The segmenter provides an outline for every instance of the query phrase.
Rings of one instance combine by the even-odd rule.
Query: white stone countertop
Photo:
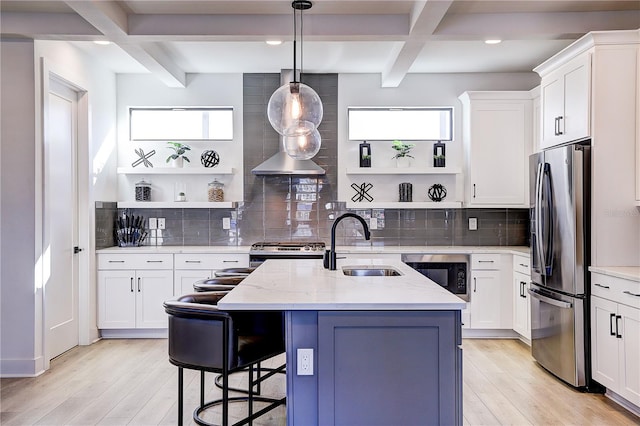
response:
[[[630,280],[640,282],[640,267],[595,267],[591,266],[593,267],[589,267],[589,271],[602,274],[611,276]]]
[[[345,254],[351,253],[358,254],[382,254],[389,253],[393,254],[434,253],[459,253],[463,254],[480,253],[505,253],[529,255],[530,249],[525,246],[374,246],[357,245],[353,246],[337,246],[335,252]],[[121,253],[125,252],[136,253],[166,253],[170,254],[193,253],[249,253],[251,246],[144,246],[140,247],[111,247],[97,250],[96,253]]]
[[[403,263],[398,261],[367,259],[369,260],[338,260],[336,271],[325,270],[320,259],[314,260],[268,260],[261,265],[217,304],[223,310],[355,310],[461,310],[466,308],[466,302]],[[403,274],[399,276],[375,277],[369,276],[347,276],[343,274],[342,267],[347,265],[386,265],[397,269]]]

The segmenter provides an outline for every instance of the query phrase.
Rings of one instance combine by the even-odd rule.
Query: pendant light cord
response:
[[[297,53],[297,24],[296,13],[296,9],[294,6],[293,21],[294,32],[293,47],[293,81],[294,83],[298,81],[297,78],[297,63],[296,59]]]

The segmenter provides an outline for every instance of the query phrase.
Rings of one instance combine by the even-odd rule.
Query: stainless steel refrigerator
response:
[[[589,275],[587,270],[590,259],[590,147],[589,140],[544,151],[530,156],[531,203],[530,216],[531,238],[531,284],[529,289],[531,304],[531,341],[532,355],[540,365],[572,386],[590,389],[598,386],[591,381],[590,366],[589,314]]]

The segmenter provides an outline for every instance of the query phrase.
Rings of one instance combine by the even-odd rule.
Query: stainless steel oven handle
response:
[[[569,309],[573,307],[572,303],[559,300],[543,295],[534,289],[529,288],[528,291],[531,296],[537,299],[554,306],[562,308]]]

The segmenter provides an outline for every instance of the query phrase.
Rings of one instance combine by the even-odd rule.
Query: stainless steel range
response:
[[[325,251],[325,242],[289,242],[259,242],[252,244],[249,254],[251,267],[257,267],[266,260],[271,259],[322,259]]]

